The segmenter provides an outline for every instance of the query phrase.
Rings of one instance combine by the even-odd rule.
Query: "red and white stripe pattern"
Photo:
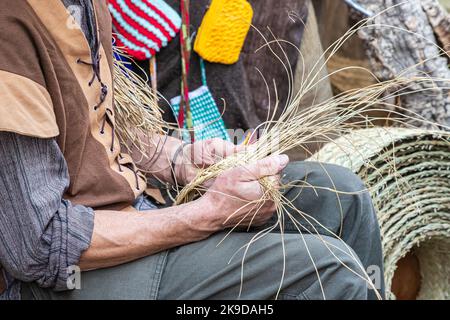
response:
[[[150,58],[160,51],[160,49],[168,44],[168,42],[174,38],[180,29],[181,25],[181,18],[175,10],[162,0],[108,0],[108,6],[112,19],[113,35],[117,46],[122,48],[131,56],[139,60],[145,60]]]

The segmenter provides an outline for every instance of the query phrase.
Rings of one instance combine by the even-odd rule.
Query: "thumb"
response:
[[[283,154],[284,155],[273,155],[265,158],[243,166],[234,169],[240,181],[253,181],[268,176],[273,176],[278,174],[286,167],[289,162],[288,156]]]

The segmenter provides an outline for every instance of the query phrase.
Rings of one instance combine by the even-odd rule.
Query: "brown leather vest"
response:
[[[0,57],[3,50],[21,50],[21,62],[10,59],[0,59],[0,74],[7,84],[0,94],[0,98],[9,109],[0,107],[0,127],[4,130],[41,138],[55,138],[67,162],[70,178],[70,185],[63,197],[74,203],[91,207],[95,209],[120,210],[130,206],[146,189],[146,180],[144,174],[138,171],[130,156],[122,152],[114,129],[115,121],[112,74],[113,62],[112,52],[111,19],[105,0],[94,0],[95,14],[100,42],[100,77],[93,79],[92,57],[89,45],[80,27],[64,5],[61,0],[27,0],[20,1],[7,10],[19,23],[2,22],[4,31],[18,36],[14,43],[20,43],[20,48],[7,48],[7,45],[0,47]]]

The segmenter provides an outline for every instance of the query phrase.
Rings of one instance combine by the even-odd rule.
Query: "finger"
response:
[[[215,180],[216,179],[211,179],[206,181],[201,185],[204,187],[208,189],[214,184]]]
[[[211,154],[211,150],[209,146],[209,141],[207,140],[205,141],[198,141],[192,144],[188,154],[191,164],[192,164],[200,168],[204,168],[213,164],[214,162],[213,156]]]
[[[286,167],[289,162],[289,159],[287,155],[273,155],[257,161],[253,163],[242,166],[231,170],[230,174],[235,175],[239,181],[250,181],[257,180],[264,177],[270,176],[274,176],[278,174]]]
[[[217,162],[217,160],[225,158],[237,152],[237,146],[232,143],[231,142],[216,138],[217,139],[212,139],[208,141],[208,147],[211,155]]]
[[[200,168],[204,168],[210,166],[214,164],[220,160],[234,153],[235,153],[235,145],[230,142],[217,138],[207,140],[195,142],[190,149],[189,157],[190,157],[192,164],[193,164]]]
[[[252,153],[257,152],[257,150],[258,146],[253,144],[251,145],[247,145],[241,144],[236,146],[236,152],[250,152],[248,153],[254,152]]]
[[[276,211],[276,209],[274,205],[273,208],[269,208],[263,212],[258,213],[254,218],[252,222],[252,225],[255,226],[260,226],[265,224],[272,218]]]

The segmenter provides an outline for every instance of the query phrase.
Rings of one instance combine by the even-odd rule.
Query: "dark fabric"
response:
[[[369,273],[375,266],[379,272],[373,280],[379,287],[380,293],[384,296],[383,269],[379,229],[373,206],[361,180],[347,169],[338,166],[308,162],[293,162],[283,172],[283,182],[301,186],[304,180],[316,188],[317,193],[306,185],[302,188],[287,187],[283,194],[299,209],[318,221],[310,220],[317,230],[292,210],[293,215],[311,234],[300,226],[301,234],[286,215],[284,226],[284,237],[280,236],[279,230],[269,233],[255,241],[255,235],[264,228],[238,231],[232,233],[220,232],[205,240],[171,249],[136,261],[115,267],[82,273],[81,277],[82,289],[68,292],[57,293],[31,285],[31,289],[35,299],[247,299],[274,299],[279,288],[284,267],[285,275],[279,299],[323,299],[321,284],[326,299],[375,299],[375,294],[361,277],[363,267]],[[319,224],[340,235],[344,241],[338,239]],[[338,194],[323,188],[334,188],[344,193]],[[264,227],[272,227],[276,222],[276,218]],[[246,248],[249,243],[248,250],[243,261]],[[315,269],[319,272],[320,282]],[[339,195],[341,206],[337,200]]]
[[[57,292],[40,288],[34,284],[24,288],[27,297],[40,300],[96,300],[100,299],[129,300],[235,300],[239,299],[250,300],[273,300],[281,284],[281,291],[277,299],[294,300],[324,299],[314,266],[318,269],[326,300],[347,299],[366,300],[367,292],[365,281],[347,270],[333,255],[337,257],[350,268],[358,273],[359,260],[351,257],[354,252],[335,239],[324,236],[323,240],[336,247],[327,248],[318,237],[307,235],[288,234],[282,239],[279,234],[271,233],[254,242],[249,248],[244,258],[245,247],[256,234],[243,232],[230,234],[219,246],[220,241],[226,236],[226,232],[220,232],[205,240],[143,258],[136,261],[111,268],[81,273],[81,290]],[[286,254],[285,274],[282,283],[283,267],[283,251],[283,242]],[[307,251],[307,247],[311,251],[312,263]],[[241,282],[242,290],[240,295]]]
[[[232,65],[213,64],[205,62],[207,81],[208,85],[221,113],[226,109],[226,111],[223,117],[227,128],[254,128],[260,123],[260,119],[256,116],[247,80],[243,62],[241,60]],[[157,54],[158,82],[158,91],[162,94],[165,99],[169,100],[174,97],[180,95],[181,89],[181,69],[180,42],[179,35]],[[210,0],[197,0],[195,1],[190,1],[191,34],[194,38],[197,30],[200,25]],[[190,92],[202,86],[201,79],[201,74],[199,60],[199,56],[193,51],[191,58],[191,64],[189,78],[189,82]],[[167,103],[161,102],[165,111],[164,118],[170,122],[175,122],[173,115]],[[180,13],[180,0],[166,0],[166,2]],[[147,74],[149,69],[149,61],[145,61],[137,63]]]
[[[282,65],[268,49],[255,52],[264,42],[259,32],[260,30],[268,40],[274,40],[269,28],[278,39],[291,42],[296,48],[285,43],[281,44],[287,56],[288,64],[294,73],[298,59],[298,49],[300,45],[308,12],[305,0],[297,1],[250,1],[254,9],[254,17],[253,22],[258,30],[251,28],[239,61],[232,65],[227,65],[206,63],[207,82],[221,113],[225,112],[223,116],[226,127],[230,129],[244,129],[255,128],[262,122],[266,120],[268,112],[273,110],[275,102],[275,92],[272,85],[274,80],[277,84],[277,91],[279,99],[280,113],[288,98],[287,75]],[[167,101],[180,94],[181,69],[179,35],[157,54],[158,80],[158,90]],[[190,2],[191,32],[193,39],[211,0],[197,0]],[[196,90],[201,85],[201,78],[199,62],[199,57],[194,51],[191,58],[191,66],[189,80],[190,91]],[[167,103],[162,102],[163,107],[166,111],[164,116],[167,122],[175,122],[174,117]],[[256,68],[260,69],[271,86],[270,92],[272,100],[270,105],[268,99],[268,93],[264,82]],[[149,66],[149,61],[142,61],[137,63],[142,70],[148,74]],[[175,0],[166,1],[179,12],[179,1]],[[275,48],[276,54],[282,54],[281,50]]]
[[[42,287],[54,290],[67,290],[68,267],[77,264],[82,252],[87,249],[90,243],[94,224],[94,211],[90,208],[73,204],[63,199],[63,194],[69,183],[69,177],[64,157],[55,140],[26,137],[11,133],[0,132],[0,161],[2,165],[0,171],[0,207],[0,263],[6,272],[8,288],[0,299],[19,299],[20,281],[35,282]]]
[[[265,121],[268,115],[273,113],[278,102],[278,106],[275,119],[279,117],[288,102],[288,98],[292,99],[289,82],[293,82],[297,63],[301,63],[299,52],[308,15],[307,0],[249,0],[254,10],[253,26],[250,31],[241,58],[244,65],[248,83],[251,89],[249,93],[252,97],[255,112],[261,121]],[[267,88],[260,72],[268,83],[269,88]],[[279,42],[273,42],[267,47],[267,43],[275,40]]]
[[[97,25],[95,17],[94,7],[91,0],[62,0],[64,4],[71,14],[75,19],[80,26],[88,42],[91,52],[92,68],[94,73],[100,82],[101,80],[100,73],[100,69],[99,62],[100,64],[99,52],[100,40],[98,36],[97,29]]]

